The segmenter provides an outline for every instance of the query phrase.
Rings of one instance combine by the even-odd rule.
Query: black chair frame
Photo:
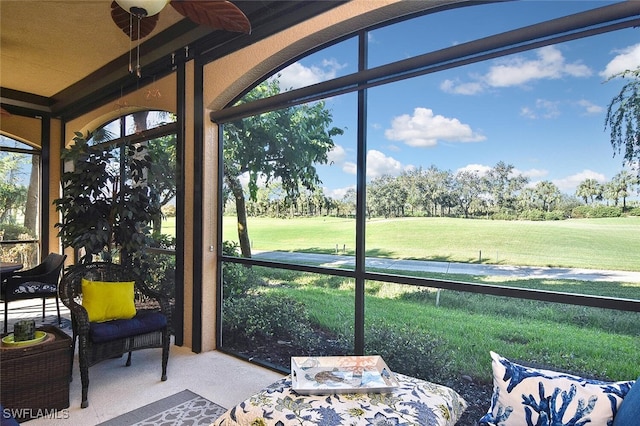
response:
[[[59,287],[60,297],[64,305],[70,309],[71,313],[73,332],[73,345],[74,351],[78,340],[78,354],[82,388],[82,398],[81,407],[86,408],[88,404],[89,367],[102,361],[128,354],[126,366],[131,366],[131,355],[133,351],[151,348],[162,348],[162,368],[161,381],[167,380],[167,368],[170,344],[171,312],[168,298],[149,288],[137,272],[117,264],[102,262],[73,266],[64,274]],[[90,335],[90,324],[86,310],[82,305],[82,278],[96,281],[111,282],[134,281],[135,301],[137,312],[148,310],[161,312],[167,318],[167,326],[160,330],[98,343],[92,341]],[[71,364],[73,370],[73,358]]]
[[[42,298],[42,318],[44,321],[45,315],[46,299],[55,298],[58,318],[58,325],[61,325],[61,319],[58,292],[58,286],[62,269],[67,256],[54,253],[50,253],[43,259],[41,263],[32,269],[16,271],[2,282],[1,298],[4,302],[4,333],[7,334],[8,320],[8,303],[14,301]]]

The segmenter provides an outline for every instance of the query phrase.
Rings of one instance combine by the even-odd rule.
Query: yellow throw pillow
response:
[[[82,305],[87,310],[90,322],[102,322],[117,319],[129,319],[134,317],[136,313],[134,301],[134,282],[112,282],[92,281],[82,278]]]

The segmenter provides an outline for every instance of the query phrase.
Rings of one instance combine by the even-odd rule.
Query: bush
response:
[[[589,217],[594,218],[620,217],[622,214],[622,210],[620,207],[608,206],[603,206],[599,205],[591,208],[591,212]]]
[[[629,209],[628,215],[633,216],[640,216],[640,207],[635,207],[630,210]]]
[[[450,375],[448,357],[438,349],[442,346],[440,341],[414,329],[377,322],[367,327],[365,331],[365,354],[380,354],[392,371],[431,381],[442,382]]]
[[[224,301],[223,315],[224,317],[222,334],[224,339],[224,346],[238,344],[242,346],[258,346],[270,343],[275,339],[289,341],[293,346],[314,347],[314,333],[304,304],[284,295],[274,294],[261,294],[254,297],[245,297],[228,299]]]
[[[572,218],[596,218],[619,217],[622,215],[622,208],[614,206],[603,206],[605,205],[587,206],[586,205],[577,207],[572,210]]]
[[[546,212],[544,216],[545,220],[564,220],[565,218],[565,214],[563,210],[555,210],[550,212]]]
[[[257,274],[254,273],[252,267],[234,263],[225,262],[222,266],[223,299],[228,299],[236,297],[243,297],[250,293],[252,289],[258,286],[261,281]],[[223,254],[230,256],[239,256],[239,251],[238,244],[233,242],[225,241],[223,244]]]
[[[537,209],[530,209],[523,211],[520,216],[520,219],[525,220],[537,221],[541,221],[545,220],[545,212],[541,210]]]
[[[10,224],[4,223],[6,224],[0,224],[0,236],[1,234],[4,241],[15,240],[35,239],[35,237],[29,229],[25,227],[20,225]]]
[[[582,205],[574,208],[571,213],[571,217],[576,219],[581,218],[585,218],[589,217],[591,207],[586,205]]]

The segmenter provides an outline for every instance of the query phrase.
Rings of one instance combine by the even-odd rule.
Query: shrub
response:
[[[545,213],[544,218],[546,220],[564,220],[565,218],[565,214],[563,210],[553,210],[555,211],[547,212]]]
[[[571,217],[574,218],[585,218],[589,217],[591,207],[586,205],[582,205],[574,208],[571,213]]]
[[[245,296],[250,293],[251,289],[255,288],[261,281],[257,274],[255,274],[252,267],[234,263],[224,262],[222,268],[223,299]],[[226,241],[223,244],[223,254],[230,256],[239,256],[239,248],[237,243]]]
[[[0,236],[1,234],[4,241],[17,240],[34,239],[33,233],[27,228],[23,226],[19,225],[5,223],[0,225]]]
[[[520,219],[524,220],[539,221],[545,220],[545,212],[541,210],[537,209],[530,209],[523,211],[520,216]]]
[[[603,206],[599,205],[592,208],[589,217],[594,218],[619,217],[622,215],[622,210],[620,207],[608,206]]]
[[[380,354],[392,371],[432,381],[442,381],[449,375],[449,364],[447,356],[438,349],[442,346],[440,341],[422,332],[407,327],[387,324],[379,321],[368,326],[365,331],[365,354]]]
[[[254,297],[245,297],[228,299],[224,301],[223,316],[223,331],[224,345],[258,346],[270,342],[274,339],[290,341],[293,346],[313,346],[314,334],[307,311],[304,304],[284,295],[274,294],[261,294]]]
[[[616,217],[620,217],[622,214],[622,210],[620,207],[599,205],[593,206],[585,206],[587,205],[577,207],[572,210],[572,218],[597,218]]]

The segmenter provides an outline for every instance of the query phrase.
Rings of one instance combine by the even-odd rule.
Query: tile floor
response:
[[[161,349],[151,349],[134,352],[131,367],[124,367],[125,358],[109,360],[89,368],[89,408],[80,409],[81,389],[77,357],[74,359],[73,380],[70,384],[70,406],[66,412],[60,413],[54,418],[39,418],[24,423],[30,426],[55,425],[91,426],[107,420],[183,390],[188,389],[226,408],[231,407],[271,383],[281,378],[282,374],[265,369],[216,351],[197,354],[185,347],[171,346],[168,368],[168,380],[164,382],[160,381]],[[41,324],[41,301],[34,301],[15,302],[9,303],[9,332],[14,321],[23,318],[34,318],[37,325]],[[55,301],[47,301],[47,320],[55,319]],[[69,318],[68,310],[62,309],[63,317]],[[0,389],[0,400],[2,392],[10,392],[10,389]],[[4,318],[3,305],[0,318]],[[0,331],[4,325],[0,320]]]

